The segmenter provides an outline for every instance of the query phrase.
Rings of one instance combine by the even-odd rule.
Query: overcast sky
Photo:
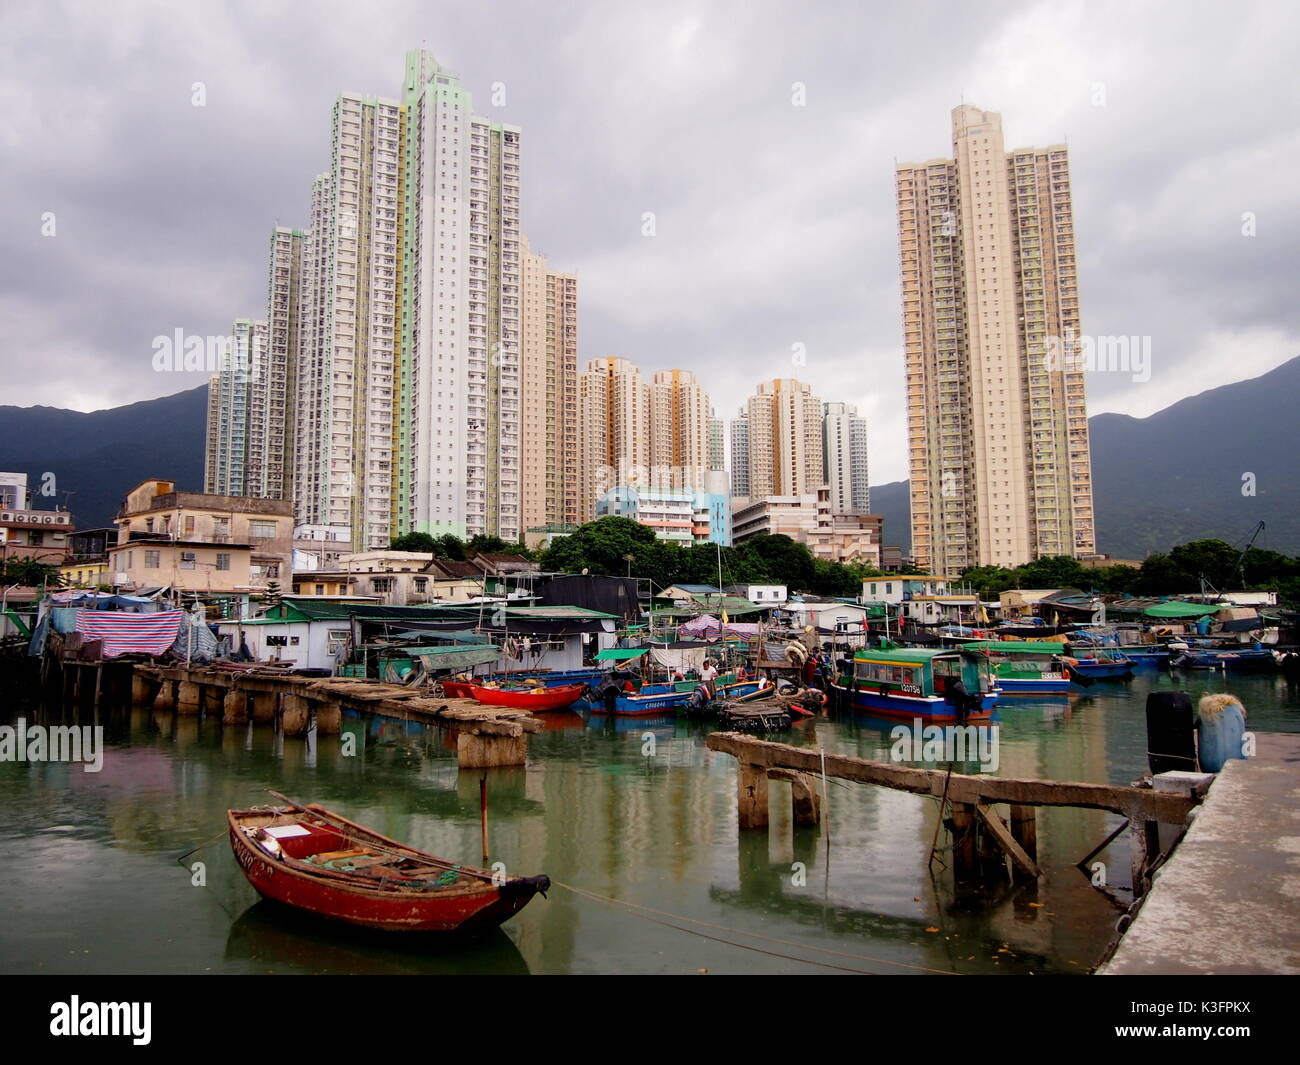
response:
[[[823,398],[856,402],[870,421],[873,484],[905,477],[893,163],[950,155],[950,109],[963,101],[1002,113],[1007,147],[1070,144],[1084,334],[1150,336],[1150,378],[1103,371],[1089,375],[1089,410],[1146,415],[1190,394],[1262,373],[1300,353],[1296,262],[1300,239],[1299,6],[1288,3],[756,3],[591,2],[23,3],[7,0],[0,9],[0,403],[94,410],[178,392],[206,378],[152,369],[155,335],[229,333],[232,319],[265,314],[267,234],[274,224],[305,226],[312,177],[327,167],[331,106],[340,90],[398,97],[405,49],[424,46],[464,79],[480,114],[522,126],[524,231],[555,268],[579,276],[581,359],[621,354],[650,371],[677,367],[695,370],[727,419],[762,378],[800,376]],[[644,213],[654,212],[656,235],[642,236]],[[505,86],[505,106],[491,105],[494,82]],[[807,365],[792,365],[794,345],[803,345]],[[206,106],[192,106],[198,81]]]

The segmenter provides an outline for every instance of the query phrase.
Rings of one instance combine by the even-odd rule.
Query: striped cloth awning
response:
[[[161,654],[171,647],[178,635],[185,612],[180,610],[150,613],[138,613],[82,609],[77,619],[76,630],[86,640],[103,640],[103,657],[112,657],[127,653]]]

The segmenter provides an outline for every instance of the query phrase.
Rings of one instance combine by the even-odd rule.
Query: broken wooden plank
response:
[[[976,804],[974,810],[992,837],[1010,858],[1016,867],[1029,876],[1036,877],[1041,876],[1041,871],[1034,860],[1030,857],[1013,837],[1007,826],[996,812],[983,804]]]
[[[941,796],[948,776],[948,797],[952,802],[969,804],[1006,802],[1021,806],[1065,806],[1109,810],[1137,819],[1184,825],[1190,811],[1200,803],[1195,797],[1134,787],[957,774],[947,775],[945,771],[908,767],[847,756],[826,754],[825,759],[826,775],[858,782],[869,783],[918,794]],[[707,748],[732,755],[742,762],[754,765],[789,768],[807,772],[820,772],[821,762],[819,752],[732,733],[712,733],[706,739]]]

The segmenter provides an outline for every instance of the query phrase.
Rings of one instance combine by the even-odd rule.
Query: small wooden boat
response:
[[[543,687],[524,689],[487,687],[482,685],[472,684],[468,687],[473,698],[482,704],[517,708],[537,712],[542,712],[567,708],[581,698],[588,688],[584,683],[547,688]]]
[[[380,835],[318,805],[292,805],[228,811],[229,839],[236,859],[252,886],[264,897],[323,918],[386,931],[460,933],[495,928],[551,885],[547,876],[506,877],[432,856]]]
[[[442,680],[440,684],[444,696],[450,698],[473,698],[472,691],[473,683],[468,681]]]
[[[639,691],[619,693],[612,700],[612,708],[605,700],[603,691],[593,693],[587,701],[592,715],[637,716],[646,717],[672,715],[680,708],[685,707],[690,700],[694,689],[678,691],[675,685],[643,685]]]

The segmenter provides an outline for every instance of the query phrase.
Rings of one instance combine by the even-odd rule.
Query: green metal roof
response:
[[[550,605],[552,606],[506,607],[506,614],[510,617],[541,619],[571,619],[575,618],[588,619],[619,619],[617,615],[577,606],[563,605]]]
[[[854,660],[875,661],[884,663],[915,664],[927,662],[939,656],[956,653],[959,649],[954,648],[931,649],[927,648],[907,648],[895,650],[869,650],[856,652]]]
[[[598,661],[605,661],[612,660],[619,661],[635,659],[647,653],[647,648],[632,649],[610,648],[598,652],[593,658]]]
[[[1196,604],[1179,601],[1170,601],[1154,604],[1143,612],[1145,616],[1161,618],[1196,618],[1215,613],[1224,608],[1229,604]]]
[[[1015,641],[974,641],[961,643],[952,648],[958,650],[974,650],[1028,654],[1036,654],[1047,655],[1064,653],[1063,643],[1045,642]]]

